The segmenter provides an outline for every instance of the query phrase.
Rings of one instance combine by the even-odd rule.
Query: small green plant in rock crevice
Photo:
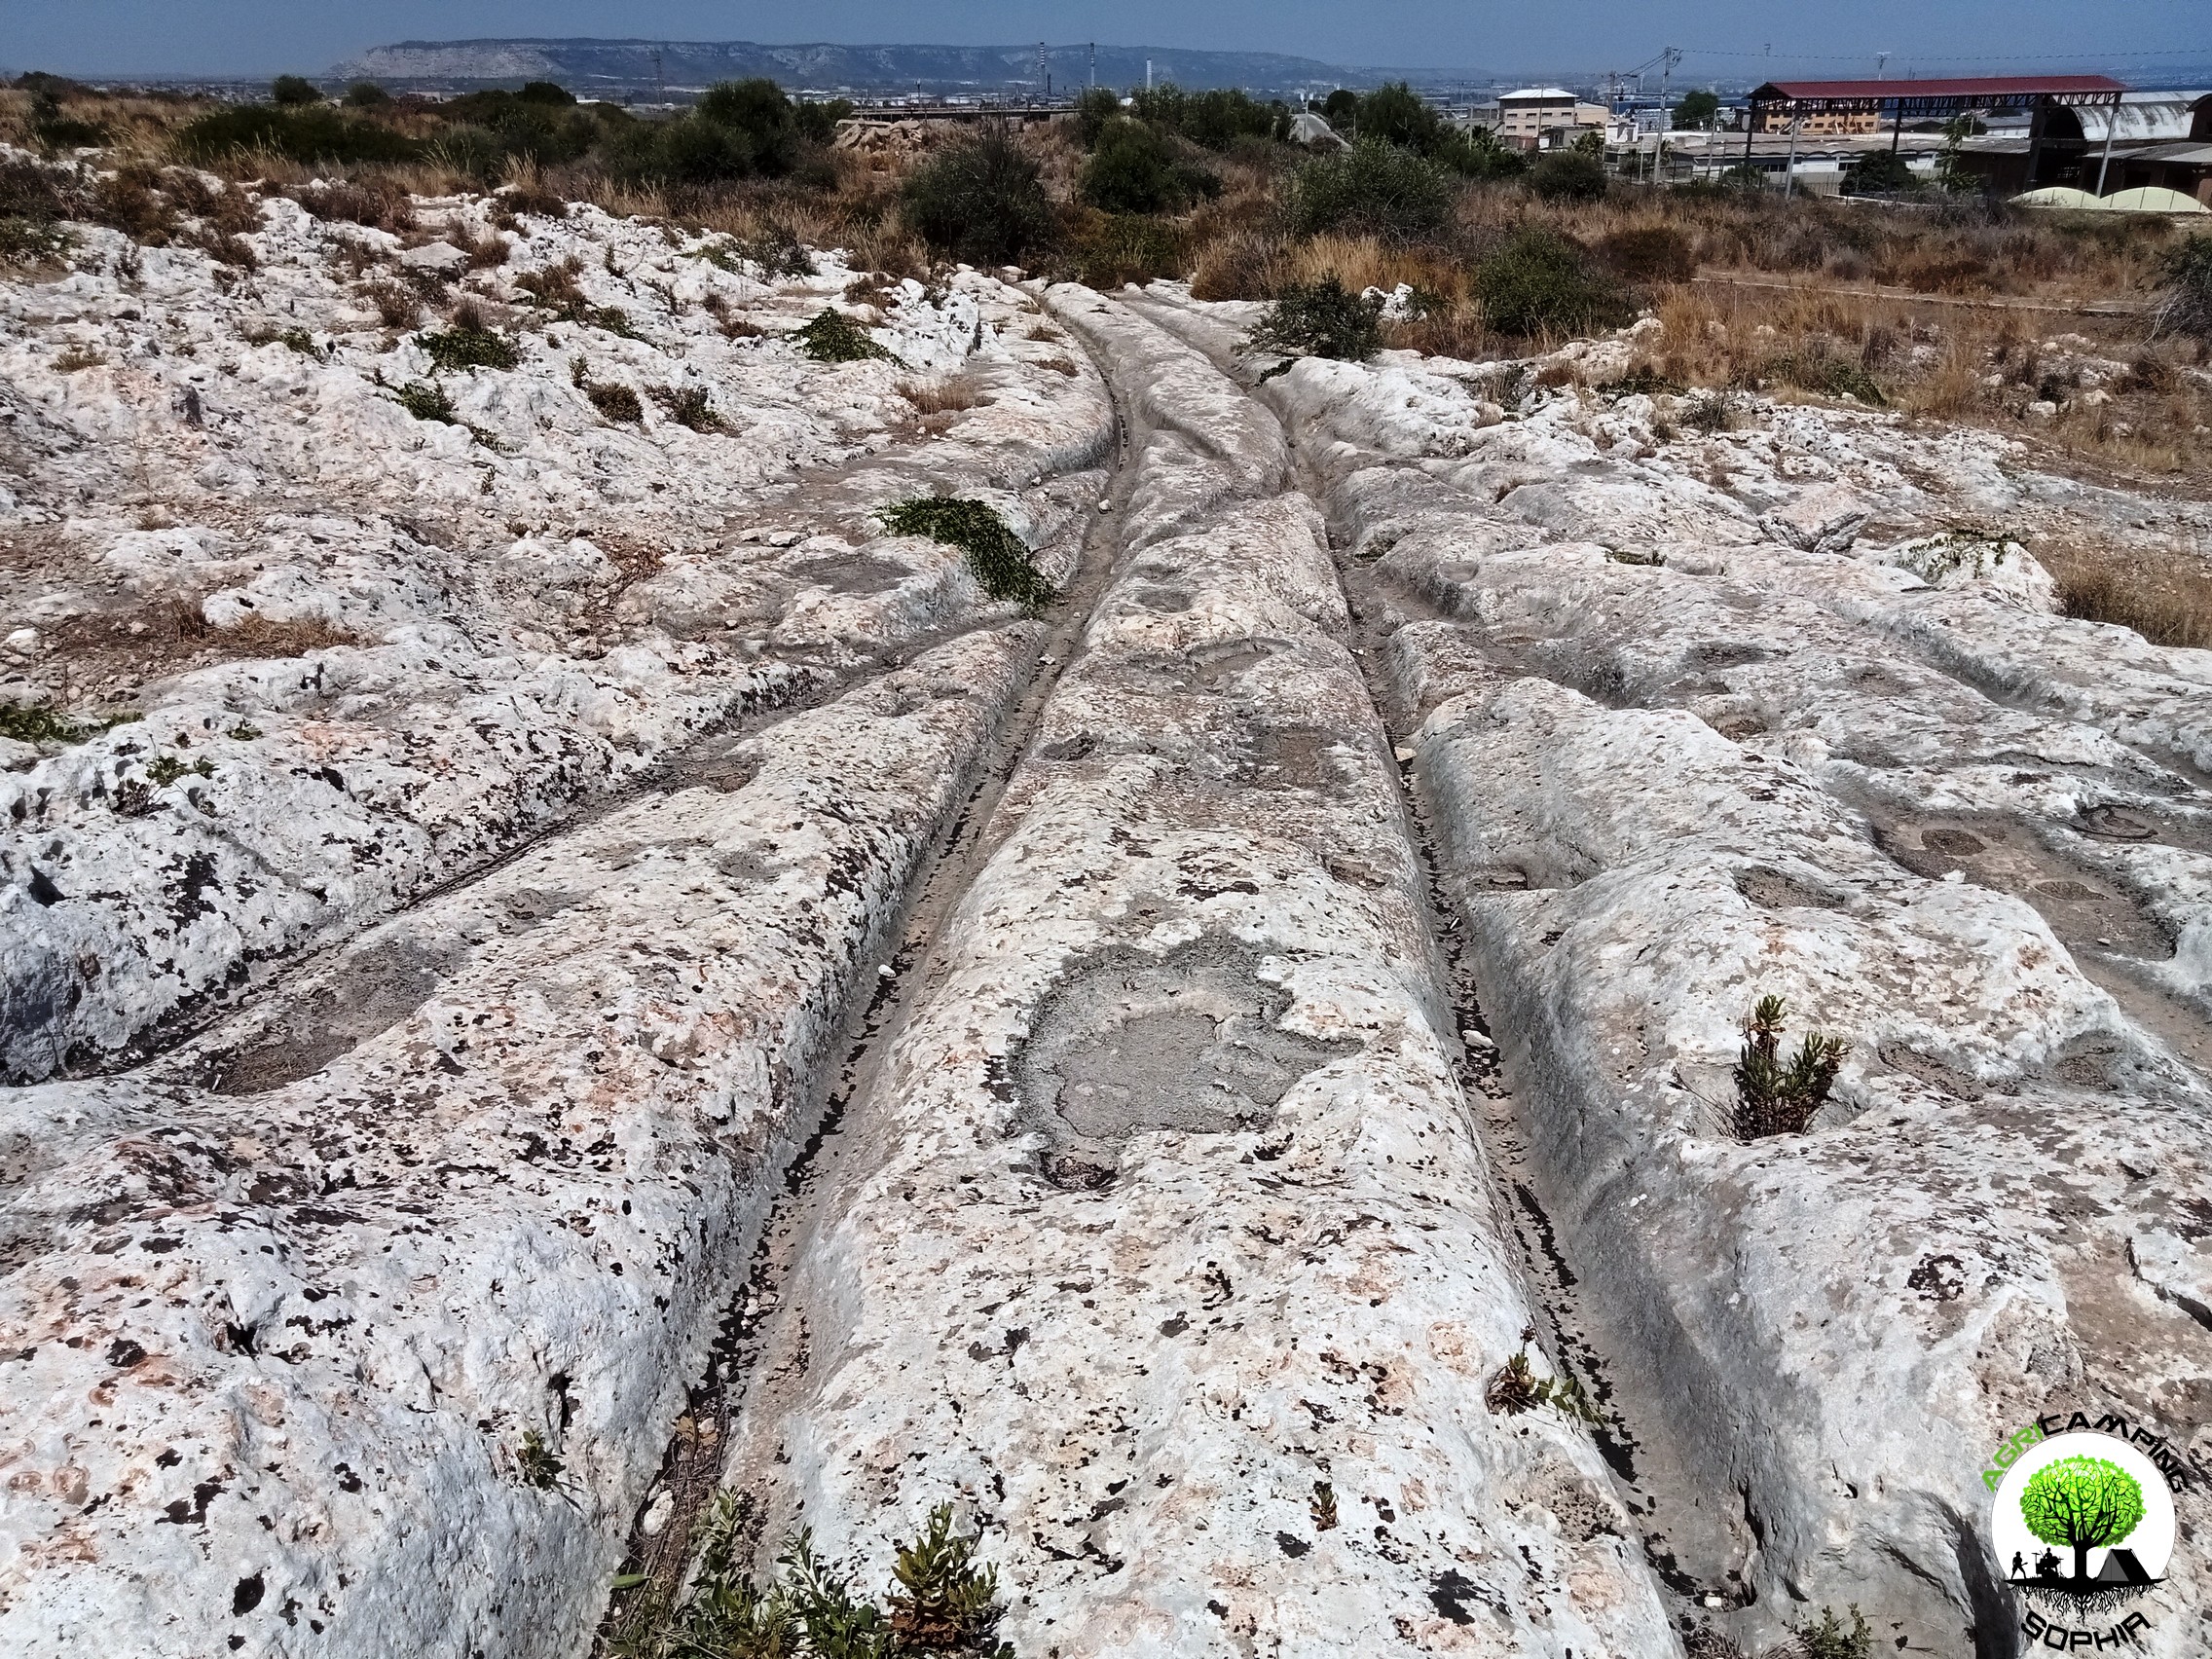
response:
[[[1807,1032],[1795,1055],[1786,1064],[1781,1057],[1781,1032],[1788,1006],[1783,998],[1772,995],[1759,997],[1746,1025],[1747,1038],[1735,1073],[1738,1094],[1736,1115],[1739,1137],[1751,1140],[1781,1133],[1803,1133],[1826,1101],[1850,1045],[1830,1035]]]
[[[815,361],[837,364],[872,359],[896,360],[891,352],[877,343],[861,327],[850,318],[830,308],[825,308],[815,318],[797,331],[795,336],[806,355]]]
[[[432,382],[416,381],[404,384],[393,391],[394,400],[413,417],[419,420],[453,424],[461,424],[454,403],[443,387]]]
[[[515,343],[506,336],[487,327],[459,323],[441,333],[426,333],[421,337],[421,344],[434,365],[442,369],[455,370],[482,367],[498,370],[512,370],[519,365],[520,354]]]
[[[1849,1607],[1850,1625],[1848,1631],[1831,1607],[1823,1606],[1820,1622],[1791,1626],[1791,1632],[1805,1659],[1873,1659],[1872,1633],[1856,1604]]]
[[[754,1584],[737,1560],[747,1507],[725,1492],[702,1524],[702,1541],[690,1595],[678,1608],[649,1599],[629,1610],[610,1647],[622,1659],[889,1659],[903,1654],[936,1653],[974,1659],[1013,1659],[1013,1646],[994,1638],[1001,1616],[995,1568],[975,1566],[976,1535],[954,1535],[950,1504],[935,1507],[921,1535],[899,1547],[888,1609],[855,1596],[850,1582],[817,1559],[805,1530],[791,1541],[777,1561],[782,1575],[764,1585]],[[617,1579],[616,1591],[643,1587],[638,1579]]]
[[[566,1473],[566,1464],[549,1446],[538,1429],[532,1427],[524,1431],[515,1458],[517,1477],[526,1485],[538,1490],[559,1491]]]
[[[28,744],[75,744],[119,725],[140,720],[144,717],[136,711],[125,711],[96,717],[85,721],[73,719],[48,703],[0,702],[0,736]]]
[[[1533,1327],[1523,1332],[1524,1347],[1509,1358],[1485,1390],[1485,1402],[1493,1412],[1515,1417],[1548,1403],[1566,1415],[1594,1425],[1604,1421],[1575,1378],[1567,1375],[1538,1378],[1530,1365],[1526,1345],[1535,1340]]]
[[[882,510],[880,517],[893,534],[924,536],[960,549],[977,582],[991,598],[1036,607],[1053,599],[1053,590],[1033,563],[1029,549],[989,505],[977,500],[956,498],[916,498]]]

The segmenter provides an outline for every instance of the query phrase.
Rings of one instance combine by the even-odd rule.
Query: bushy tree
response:
[[[271,87],[271,100],[279,106],[294,107],[320,103],[323,95],[313,84],[302,77],[294,75],[283,75],[276,78]]]
[[[1010,136],[988,132],[940,152],[910,177],[903,192],[908,222],[933,249],[970,263],[987,265],[1017,263],[1028,253],[1051,245],[1057,224],[1035,160]]]
[[[834,136],[837,125],[851,116],[856,106],[850,99],[836,98],[826,100],[804,100],[795,106],[795,122],[801,136],[813,143],[828,144]]]
[[[1249,337],[1253,348],[1360,362],[1379,350],[1382,299],[1350,294],[1333,274],[1314,283],[1285,288]]]
[[[1624,293],[1598,271],[1581,245],[1543,225],[1524,225],[1476,266],[1472,285],[1490,326],[1502,332],[1530,336],[1570,334],[1621,320],[1628,309]]]
[[[1364,233],[1400,240],[1431,236],[1443,228],[1451,212],[1451,183],[1441,167],[1410,151],[1379,139],[1363,137],[1350,150],[1305,163],[1292,177],[1285,210],[1290,227],[1299,236],[1328,232]]]
[[[1864,156],[1849,170],[1848,179],[1852,190],[1859,194],[1894,194],[1918,190],[1920,182],[1910,169],[1903,157],[1894,151],[1878,150]]]
[[[373,81],[363,80],[352,83],[349,88],[343,100],[347,106],[354,108],[369,108],[387,105],[392,101],[389,94],[379,85]]]
[[[1716,92],[1711,90],[1694,90],[1686,92],[1676,104],[1672,112],[1673,127],[1677,129],[1694,129],[1704,128],[1719,111],[1719,99]]]
[[[1358,93],[1347,89],[1339,88],[1331,92],[1321,104],[1321,114],[1334,128],[1355,119],[1359,108],[1360,100]]]
[[[573,106],[577,100],[568,90],[555,83],[546,81],[532,81],[524,85],[515,95],[520,102],[553,106]]]
[[[1529,175],[1530,187],[1545,201],[1601,201],[1606,194],[1608,179],[1602,161],[1585,150],[1571,148],[1547,152],[1536,161]]]
[[[1094,87],[1088,89],[1078,98],[1075,109],[1078,139],[1086,149],[1095,146],[1108,123],[1122,113],[1121,97],[1108,88]]]
[[[1375,138],[1416,151],[1424,156],[1433,156],[1443,145],[1450,131],[1436,111],[1401,81],[1380,88],[1358,100],[1357,128],[1360,138]]]
[[[1109,123],[1080,176],[1079,194],[1086,203],[1112,213],[1159,213],[1178,210],[1198,198],[1219,193],[1220,181],[1202,169],[1181,164],[1168,140],[1147,123],[1122,118]]]

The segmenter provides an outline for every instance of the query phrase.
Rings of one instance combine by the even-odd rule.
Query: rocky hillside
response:
[[[2009,441],[1879,413],[1618,390],[1652,323],[1525,361],[1285,359],[1248,346],[1259,309],[1162,282],[1111,295],[965,268],[895,284],[827,249],[759,246],[513,191],[380,204],[327,186],[266,191],[170,170],[152,184],[185,217],[162,246],[83,223],[0,282],[0,1648],[21,1655],[791,1653],[1695,1655],[2014,1655],[2031,1640],[1988,1530],[1982,1468],[2040,1411],[2120,1411],[2200,1461],[2212,1357],[2203,1130],[2212,1092],[2212,656],[2058,614],[2038,540],[2145,547],[2212,532],[2207,507],[2039,473]],[[2175,1497],[2185,1545],[2133,1640],[2168,1659],[2203,1651],[2208,1604],[2187,1551],[2212,1519],[2193,1473]]]

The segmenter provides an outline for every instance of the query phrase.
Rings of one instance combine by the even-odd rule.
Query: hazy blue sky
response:
[[[1992,74],[2104,66],[2149,81],[2160,65],[2212,59],[2212,0],[1681,0],[1673,5],[1599,0],[1548,5],[1522,0],[815,0],[806,6],[693,0],[0,0],[0,66],[93,74],[260,74],[291,69],[314,72],[368,46],[408,38],[551,35],[722,40],[996,44],[1039,40],[1289,52],[1347,64],[1596,72],[1631,66],[1672,43],[1689,50],[1686,78],[1756,76],[1766,65],[1751,60],[1771,47],[1775,68],[1833,76],[1872,71],[1875,52],[1890,51],[1890,74],[1936,68]]]

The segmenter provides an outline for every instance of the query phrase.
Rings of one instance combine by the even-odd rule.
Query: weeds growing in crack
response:
[[[1552,1405],[1564,1415],[1595,1426],[1604,1421],[1577,1381],[1569,1376],[1537,1377],[1530,1364],[1527,1346],[1536,1335],[1532,1327],[1523,1332],[1524,1347],[1509,1358],[1485,1390],[1485,1402],[1493,1413],[1515,1417],[1546,1404]]]
[[[714,409],[710,392],[701,387],[658,385],[645,387],[646,393],[677,423],[700,433],[719,432],[727,429],[723,418]]]
[[[991,507],[981,501],[958,498],[915,498],[882,510],[880,516],[892,534],[921,535],[960,549],[977,581],[992,599],[1041,607],[1054,598],[1054,591],[1033,563],[1029,549]]]
[[[833,309],[826,308],[794,334],[806,355],[817,362],[838,364],[870,359],[896,360],[890,351],[878,344],[859,325]]]
[[[637,1576],[616,1579],[615,1590],[644,1590],[609,1647],[620,1659],[890,1659],[896,1655],[933,1653],[975,1659],[1012,1659],[1013,1648],[993,1636],[1001,1616],[995,1567],[977,1567],[973,1559],[978,1537],[954,1534],[950,1504],[935,1507],[921,1535],[899,1547],[887,1609],[856,1597],[849,1582],[814,1556],[809,1532],[797,1533],[778,1559],[780,1577],[756,1585],[738,1562],[749,1509],[735,1494],[724,1492],[701,1524],[702,1540],[689,1597],[677,1606]]]
[[[1785,1064],[1781,1054],[1781,1033],[1788,1007],[1784,998],[1772,995],[1759,997],[1746,1025],[1747,1039],[1734,1074],[1738,1091],[1736,1115],[1739,1137],[1751,1140],[1781,1133],[1803,1133],[1827,1100],[1850,1045],[1830,1035],[1807,1032],[1794,1055]]]
[[[1336,1530],[1339,1524],[1338,1506],[1332,1484],[1327,1482],[1314,1482],[1309,1502],[1309,1515],[1317,1531]]]
[[[516,1474],[523,1484],[537,1490],[551,1492],[568,1498],[571,1481],[564,1462],[547,1443],[542,1433],[535,1427],[525,1429],[515,1456]]]
[[[1832,1607],[1823,1606],[1819,1624],[1809,1623],[1790,1627],[1804,1659],[1872,1659],[1872,1633],[1856,1604],[1849,1607],[1850,1629],[1846,1628]]]
[[[49,703],[21,703],[0,702],[0,737],[34,745],[78,743],[120,724],[140,720],[143,717],[135,711],[125,711],[80,721],[67,717]]]
[[[521,356],[513,340],[472,319],[457,317],[455,325],[444,332],[424,334],[420,342],[436,368],[454,370],[481,367],[510,371],[518,366]]]
[[[456,407],[445,389],[433,382],[415,381],[407,383],[396,388],[392,396],[416,420],[453,424],[460,424]]]

